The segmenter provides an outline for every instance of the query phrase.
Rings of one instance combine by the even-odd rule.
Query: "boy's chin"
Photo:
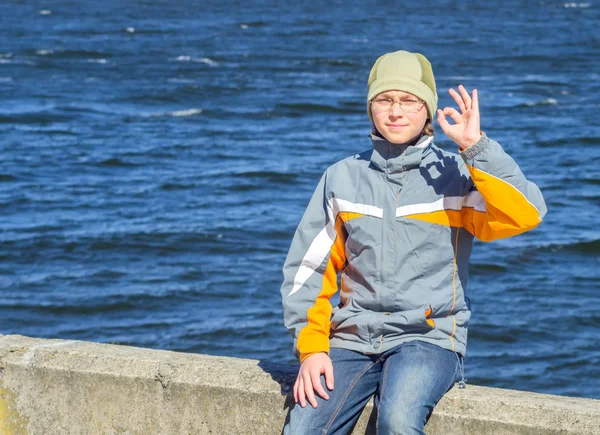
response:
[[[415,135],[412,135],[404,133],[400,133],[386,132],[383,136],[391,143],[400,145],[412,141],[415,137]]]

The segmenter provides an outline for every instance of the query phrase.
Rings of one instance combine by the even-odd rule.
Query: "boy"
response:
[[[295,234],[284,267],[282,291],[285,324],[294,337],[294,351],[302,364],[293,390],[296,403],[284,434],[348,433],[373,394],[378,414],[376,426],[379,434],[421,434],[436,404],[461,375],[467,340],[467,325],[471,314],[466,289],[469,262],[474,236],[485,242],[522,233],[537,226],[547,210],[539,188],[525,178],[515,161],[494,141],[481,132],[477,90],[470,95],[463,86],[448,91],[460,108],[437,109],[437,92],[430,62],[421,54],[399,51],[382,55],[373,65],[368,82],[367,111],[373,124],[372,149],[331,165],[324,173]],[[444,133],[459,146],[459,154],[444,151],[433,144],[433,119],[435,114]],[[333,310],[329,300],[338,290],[337,275],[341,273],[340,304]]]

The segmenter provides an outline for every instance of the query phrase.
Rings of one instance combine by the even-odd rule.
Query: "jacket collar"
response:
[[[415,145],[402,145],[394,144],[372,133],[370,134],[373,146],[373,152],[371,156],[371,162],[380,170],[388,174],[400,173],[420,165],[425,156],[428,154],[433,142],[433,136],[422,135]]]

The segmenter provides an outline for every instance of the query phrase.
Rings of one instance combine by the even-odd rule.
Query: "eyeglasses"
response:
[[[388,112],[392,110],[394,103],[398,102],[400,109],[407,113],[415,113],[421,110],[426,101],[411,99],[413,98],[407,98],[399,100],[395,100],[387,98],[378,98],[380,99],[370,100],[370,102],[373,112],[376,113]]]

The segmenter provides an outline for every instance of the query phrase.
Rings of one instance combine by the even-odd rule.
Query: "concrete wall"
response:
[[[250,360],[207,356],[76,341],[49,340],[10,335],[0,337],[0,435],[31,434],[280,434],[293,399],[289,396],[295,373],[294,368]],[[600,434],[600,401],[538,394],[473,386],[469,385],[463,390],[455,388],[445,396],[437,407],[426,429],[428,434],[478,434]],[[371,419],[373,407],[369,404],[353,434],[374,434]]]

